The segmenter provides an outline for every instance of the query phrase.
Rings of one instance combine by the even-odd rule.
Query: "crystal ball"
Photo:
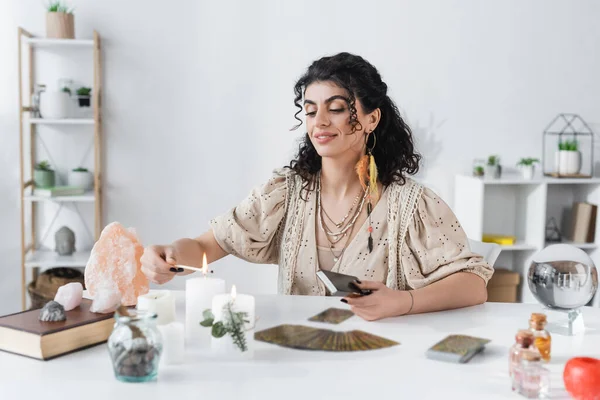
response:
[[[536,299],[545,306],[552,309],[571,310],[584,306],[593,298],[598,287],[598,279],[597,270],[592,260],[586,252],[574,246],[566,244],[554,244],[547,247],[534,255],[528,271],[527,278],[529,288]]]

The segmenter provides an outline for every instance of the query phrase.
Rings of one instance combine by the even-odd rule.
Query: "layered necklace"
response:
[[[337,262],[341,257],[349,244],[351,235],[356,221],[361,213],[369,192],[368,190],[364,190],[356,196],[349,210],[340,222],[336,222],[326,213],[321,204],[321,174],[319,173],[317,184],[317,211],[319,227],[325,234],[326,239],[329,243],[329,248],[333,256],[334,262]],[[346,237],[346,242],[338,255],[334,251],[335,245],[339,242]],[[325,216],[335,227],[335,229],[330,229],[325,220]]]

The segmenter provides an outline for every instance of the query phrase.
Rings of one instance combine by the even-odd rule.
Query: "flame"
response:
[[[203,255],[202,270],[203,275],[206,276],[208,272],[208,270],[206,254],[204,253]]]
[[[234,301],[236,297],[236,289],[235,285],[232,285],[231,294],[231,295],[233,299]]]

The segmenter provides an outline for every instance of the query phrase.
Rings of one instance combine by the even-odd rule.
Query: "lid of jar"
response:
[[[528,330],[523,329],[518,331],[515,337],[516,342],[522,345],[523,347],[527,347],[532,344],[534,340],[534,336],[532,332]]]

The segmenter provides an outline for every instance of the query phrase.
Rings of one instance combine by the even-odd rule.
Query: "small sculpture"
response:
[[[64,309],[62,305],[55,301],[50,301],[43,307],[40,313],[39,320],[46,322],[53,322],[62,321],[66,320],[66,314]]]
[[[55,250],[59,255],[63,256],[67,256],[72,255],[75,251],[75,235],[73,231],[67,227],[63,225],[55,234]]]

